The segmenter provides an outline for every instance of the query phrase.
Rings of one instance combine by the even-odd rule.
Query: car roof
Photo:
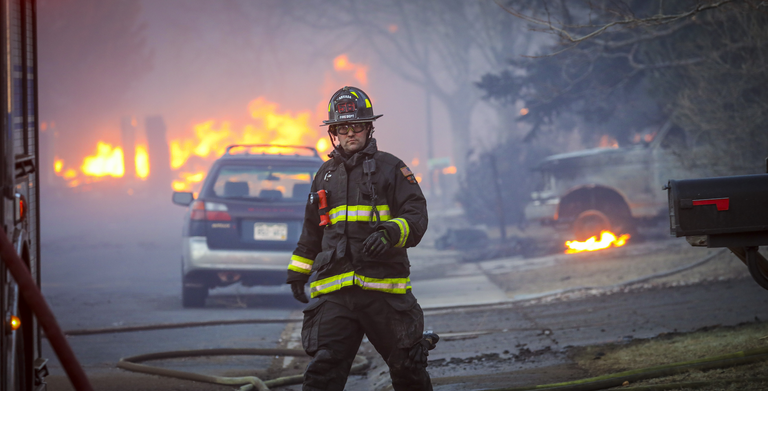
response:
[[[275,144],[238,144],[228,146],[225,153],[219,160],[221,162],[225,161],[250,162],[254,161],[265,162],[294,162],[298,161],[305,162],[323,162],[316,149],[306,146],[295,146]]]

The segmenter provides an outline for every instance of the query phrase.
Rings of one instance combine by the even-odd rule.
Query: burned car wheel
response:
[[[573,224],[572,229],[575,236],[578,241],[584,241],[593,236],[600,236],[601,231],[607,230],[609,231],[613,230],[612,224],[610,218],[605,214],[598,210],[587,210],[579,214]]]

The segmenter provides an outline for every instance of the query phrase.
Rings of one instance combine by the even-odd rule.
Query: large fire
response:
[[[617,238],[616,235],[609,231],[601,231],[599,241],[595,235],[583,242],[577,241],[566,241],[564,245],[568,248],[565,252],[568,254],[592,251],[604,249],[611,247],[619,247],[624,246],[631,236],[628,234],[623,234]]]
[[[88,184],[106,178],[123,178],[126,174],[123,148],[100,140],[96,145],[94,153],[84,158],[79,170],[67,165],[64,159],[54,158],[54,174],[66,180],[69,187],[76,187],[83,184]],[[146,144],[138,144],[135,149],[136,178],[145,179],[149,176],[149,158]]]
[[[203,180],[211,164],[225,153],[228,146],[235,144],[275,144],[314,147],[324,159],[333,146],[323,129],[318,126],[327,114],[325,101],[320,104],[316,114],[312,115],[310,110],[297,112],[288,111],[262,96],[247,104],[251,120],[249,124],[236,124],[226,119],[209,119],[193,125],[188,136],[174,137],[168,141],[169,164],[172,175],[171,186],[175,191],[191,191],[197,189]],[[53,165],[54,173],[65,180],[70,188],[108,178],[131,176],[140,180],[151,179],[151,172],[163,172],[162,167],[155,166],[150,172],[150,155],[154,154],[145,142],[136,143],[133,149],[115,146],[103,141],[99,141],[93,154],[85,157],[81,166],[73,166],[57,156]],[[333,62],[334,72],[349,76],[343,81],[355,81],[365,86],[368,82],[368,66],[350,61],[349,57],[344,54],[336,57]],[[331,92],[340,87],[338,76],[331,78],[327,76],[324,87],[333,88]],[[132,155],[136,173],[126,173],[125,157]],[[258,150],[267,153],[277,153],[286,151],[283,146]],[[455,173],[455,167],[447,167],[448,174]],[[42,124],[40,130],[45,130],[48,124]]]
[[[204,179],[207,167],[188,163],[193,156],[209,161],[217,159],[225,153],[228,146],[236,143],[251,144],[272,144],[314,146],[322,156],[331,146],[327,138],[319,137],[318,123],[307,110],[294,114],[289,111],[281,111],[277,104],[260,97],[250,102],[248,107],[251,117],[255,123],[246,125],[237,133],[230,122],[210,120],[194,125],[194,138],[178,138],[170,140],[171,169],[178,171],[177,179],[173,181],[172,188],[178,191],[191,190]],[[276,153],[281,151],[278,146],[273,151],[266,149],[267,153]]]

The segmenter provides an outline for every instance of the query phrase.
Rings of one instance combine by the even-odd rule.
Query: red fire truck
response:
[[[0,118],[0,213],[3,227],[16,252],[30,271],[36,285],[40,286],[39,170],[38,143],[38,106],[36,0],[0,0],[0,44],[5,52],[0,57],[0,92],[4,101],[3,114]],[[46,360],[41,357],[41,328],[4,262],[0,262],[0,310],[3,316],[0,331],[0,390],[45,390]]]

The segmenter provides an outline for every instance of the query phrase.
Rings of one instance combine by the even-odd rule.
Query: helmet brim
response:
[[[320,127],[333,125],[336,124],[347,124],[362,123],[366,123],[374,121],[379,118],[383,116],[383,114],[379,114],[372,117],[367,118],[350,120],[328,121],[323,121],[323,123]]]

